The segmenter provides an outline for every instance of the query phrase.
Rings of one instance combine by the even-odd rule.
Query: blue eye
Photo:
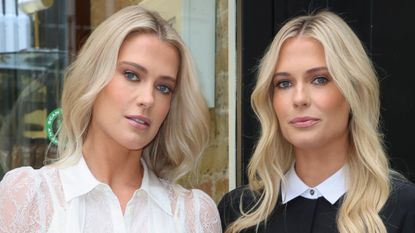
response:
[[[326,77],[321,76],[314,78],[315,79],[311,82],[314,84],[319,85],[323,85],[327,83],[328,81],[328,79]]]
[[[166,94],[170,94],[172,91],[173,90],[169,87],[165,85],[159,85],[156,87],[161,93]]]
[[[274,85],[280,89],[286,89],[292,86],[292,82],[291,84],[290,82],[286,80],[283,80],[278,82],[276,83],[278,84]]]
[[[125,77],[126,78],[131,81],[136,81],[141,79],[133,72],[129,71],[126,71],[123,73]]]

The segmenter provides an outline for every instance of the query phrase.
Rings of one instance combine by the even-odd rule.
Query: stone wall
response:
[[[201,188],[210,195],[217,203],[228,190],[228,158],[229,154],[228,131],[228,116],[229,112],[228,97],[228,0],[216,0],[216,37],[215,80],[215,107],[210,109],[211,119],[211,140],[210,147],[206,150],[199,173],[200,177],[197,187]]]

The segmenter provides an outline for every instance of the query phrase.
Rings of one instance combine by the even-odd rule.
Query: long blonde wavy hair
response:
[[[348,160],[349,174],[347,178],[347,191],[342,202],[337,215],[337,227],[340,233],[386,233],[386,228],[379,214],[390,193],[390,170],[388,160],[384,151],[379,126],[380,105],[379,100],[379,86],[374,68],[364,49],[361,42],[348,25],[338,16],[328,11],[322,11],[315,14],[295,18],[287,22],[277,34],[262,60],[259,67],[259,73],[257,83],[251,97],[252,106],[261,124],[261,135],[249,164],[248,172],[249,188],[257,195],[256,206],[244,212],[241,207],[242,215],[227,229],[225,233],[234,233],[250,227],[258,226],[262,222],[266,222],[277,202],[281,184],[285,183],[284,173],[288,171],[294,160],[294,153],[293,146],[285,140],[280,130],[278,121],[272,105],[272,80],[281,47],[287,39],[300,36],[314,38],[320,42],[324,48],[326,61],[330,73],[338,87],[350,105],[351,115],[349,123],[350,145]]]
[[[115,72],[119,50],[126,37],[132,33],[151,33],[157,35],[159,39],[176,48],[180,57],[180,63],[177,86],[174,92],[169,112],[153,141],[143,149],[143,157],[149,167],[160,177],[174,181],[186,174],[196,165],[208,141],[209,125],[209,111],[199,88],[190,54],[177,32],[163,19],[156,13],[135,5],[122,9],[101,23],[91,34],[76,59],[67,70],[65,77],[61,104],[63,114],[62,123],[58,139],[58,160],[52,164],[56,166],[68,166],[77,162],[82,154],[82,148],[91,118],[92,107],[98,94],[109,82]]]

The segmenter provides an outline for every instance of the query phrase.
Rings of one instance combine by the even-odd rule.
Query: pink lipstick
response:
[[[150,126],[151,122],[148,118],[141,115],[129,115],[124,117],[128,120],[129,124],[138,129],[146,129]]]
[[[320,119],[306,116],[307,117],[297,117],[291,120],[289,123],[293,125],[294,127],[299,128],[307,128],[312,126],[316,124],[320,121]]]

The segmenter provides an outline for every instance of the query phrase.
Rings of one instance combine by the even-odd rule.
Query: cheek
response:
[[[280,119],[283,115],[283,113],[287,113],[288,112],[287,103],[284,99],[283,96],[279,95],[275,93],[274,92],[273,101],[272,99],[273,104],[273,108],[277,118],[278,118],[279,121]]]
[[[127,98],[125,94],[130,92],[124,90],[114,78],[112,79],[108,85],[104,87],[98,95],[94,102],[93,109],[93,114],[97,114],[102,116],[106,118],[114,117],[119,110],[125,106],[124,102],[125,102]]]
[[[126,111],[133,106],[136,100],[137,95],[136,86],[129,83],[122,77],[118,76],[114,76],[112,80],[104,88],[101,92],[105,95],[105,102],[112,110],[117,112],[120,111]]]
[[[166,103],[160,110],[162,118],[162,121],[164,121],[169,112],[170,108],[170,103]]]
[[[337,90],[331,90],[330,93],[327,93],[322,96],[319,97],[319,101],[318,101],[320,109],[332,116],[333,116],[334,120],[340,123],[344,122],[348,122],[348,118],[350,110],[350,107],[348,103],[342,94]]]
[[[155,109],[155,113],[160,123],[164,121],[169,112],[171,105],[171,97],[161,96],[156,100],[157,102],[157,106]]]
[[[286,124],[283,123],[288,121],[287,120],[285,116],[289,111],[287,102],[283,100],[285,99],[280,95],[278,97],[275,93],[273,99],[273,107],[275,115],[276,119],[277,118],[279,132],[286,140],[289,136],[289,131]]]
[[[122,83],[119,77],[114,77],[102,91],[103,92],[104,92],[107,97],[108,101],[118,101],[126,98],[126,93],[132,93],[131,90],[126,89],[129,87],[122,85]]]

